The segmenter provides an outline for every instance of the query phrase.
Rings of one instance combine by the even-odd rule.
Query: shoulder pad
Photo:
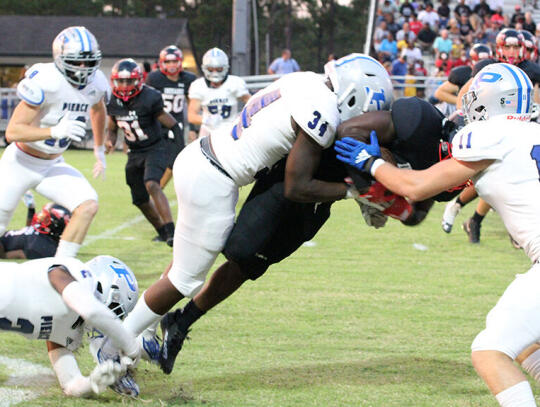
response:
[[[29,80],[33,82],[45,93],[54,93],[59,89],[63,79],[64,79],[62,74],[56,67],[53,63],[38,63],[29,68],[26,72],[25,77]]]
[[[207,87],[204,78],[199,78],[194,81],[191,84],[189,88],[189,98],[202,99],[203,99],[204,93]]]
[[[43,90],[39,86],[36,82],[28,78],[24,78],[24,79],[20,81],[17,87],[17,96],[24,101],[29,104],[34,106],[38,106],[42,104],[45,98]]]
[[[492,120],[480,121],[471,123],[461,129],[454,137],[452,141],[452,154],[456,159],[464,161],[478,161],[486,159],[502,159],[505,153],[502,143],[504,136],[504,132],[497,128],[502,124]]]
[[[105,75],[101,70],[96,70],[94,79],[92,83],[97,89],[98,90],[104,93],[104,94],[110,91],[110,85]]]

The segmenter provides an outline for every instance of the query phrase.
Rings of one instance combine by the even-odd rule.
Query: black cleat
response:
[[[164,242],[165,240],[164,238],[159,235],[155,236],[152,240],[152,242]]]
[[[168,246],[173,247],[174,237],[175,236],[169,236],[168,238],[167,236],[166,242]]]
[[[179,324],[182,317],[182,309],[177,309],[176,311],[167,313],[161,320],[161,326],[163,338],[163,342],[159,354],[159,363],[162,370],[165,374],[170,374],[173,369],[176,357],[182,348],[184,340],[185,340],[190,329],[184,329]]]
[[[480,232],[481,224],[473,220],[473,218],[470,218],[463,223],[463,228],[465,232],[468,236],[469,240],[470,243],[477,244],[480,242]]]

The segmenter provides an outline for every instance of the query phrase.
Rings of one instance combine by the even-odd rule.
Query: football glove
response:
[[[377,209],[383,213],[383,214],[402,221],[406,220],[412,211],[412,205],[403,197],[393,193],[387,189],[379,182],[374,182],[365,194],[361,194],[355,199],[359,202]]]
[[[93,370],[89,377],[90,379],[90,384],[93,392],[97,394],[101,393],[108,387],[112,385],[126,372],[126,368],[122,366],[121,362],[116,362],[112,360],[107,360],[102,363],[98,364]]]
[[[62,118],[57,125],[50,128],[50,136],[54,139],[63,139],[67,138],[76,141],[80,142],[86,134],[86,125],[84,121],[70,119],[66,113]]]
[[[336,157],[344,163],[364,172],[370,173],[371,166],[375,160],[381,157],[381,153],[375,130],[370,133],[370,145],[350,137],[346,137],[336,141],[334,148],[337,153]]]
[[[372,206],[370,206],[358,200],[356,201],[360,208],[363,217],[367,225],[376,229],[383,227],[386,223],[388,218],[384,213]]]

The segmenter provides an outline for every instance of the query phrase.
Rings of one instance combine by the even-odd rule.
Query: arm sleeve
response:
[[[60,347],[49,351],[49,358],[63,392],[68,396],[83,397],[92,393],[89,377],[83,376],[80,371],[76,360],[72,352],[63,347]]]
[[[138,344],[134,336],[124,328],[120,320],[116,318],[115,314],[102,303],[95,298],[80,282],[74,281],[67,285],[62,292],[62,297],[66,304],[77,313],[91,326],[99,330],[107,336],[109,336],[114,345],[130,357],[136,356],[139,350]]]

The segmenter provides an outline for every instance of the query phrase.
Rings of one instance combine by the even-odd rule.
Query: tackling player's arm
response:
[[[246,94],[242,96],[239,99],[245,104],[250,99],[251,95],[250,94]]]
[[[106,152],[111,154],[114,150],[116,144],[118,133],[117,135],[118,129],[117,125],[113,117],[109,115],[109,118],[106,130],[106,136],[104,146],[105,144]]]
[[[404,196],[414,201],[420,201],[425,200],[442,192],[456,186],[461,185],[471,178],[477,173],[488,167],[494,160],[468,161],[462,161],[452,158],[453,159],[444,160],[425,170],[414,170],[400,169],[394,166],[384,162],[376,167],[377,160],[373,165],[372,175],[394,193]]]
[[[104,139],[105,127],[107,115],[106,108],[103,98],[100,101],[92,106],[89,114],[92,128],[94,144],[94,153],[96,160],[93,170],[93,175],[95,179],[100,175],[104,178],[106,165]]]
[[[96,328],[111,338],[112,342],[130,358],[134,359],[138,358],[140,351],[139,346],[134,336],[125,329],[112,311],[94,297],[92,293],[72,276],[64,265],[55,265],[49,270],[48,277],[52,286],[61,296],[66,305],[74,311],[89,325]],[[120,364],[109,360],[95,367],[90,376],[83,376],[80,371],[76,360],[72,352],[65,347],[51,341],[47,341],[48,352],[51,363],[65,394],[78,397],[87,396],[93,392],[97,394],[103,391],[125,373],[125,360]]]
[[[314,175],[319,165],[323,148],[318,144],[297,125],[291,117],[293,127],[297,135],[296,140],[289,154],[286,164],[284,188],[284,194],[287,199],[299,202],[324,202],[333,201],[345,198],[348,188],[345,183],[327,182],[315,179]]]
[[[458,99],[457,95],[459,91],[459,87],[456,85],[448,81],[443,82],[435,91],[434,95],[438,100],[452,104],[456,105]]]

